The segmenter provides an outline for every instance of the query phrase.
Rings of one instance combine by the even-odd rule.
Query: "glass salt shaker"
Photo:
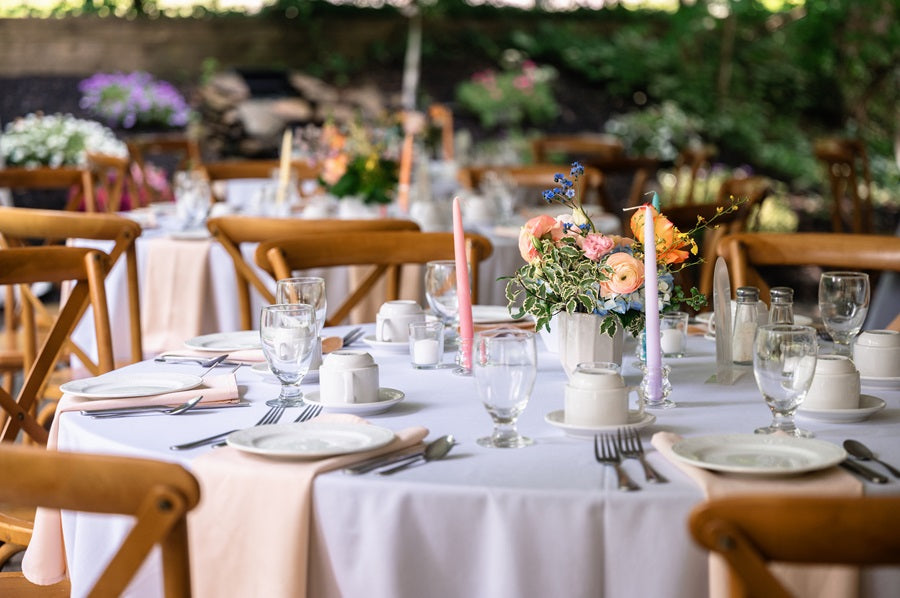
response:
[[[732,339],[732,357],[735,365],[752,365],[753,348],[754,338],[759,319],[758,303],[759,299],[759,290],[755,287],[739,287],[736,292],[737,302],[734,319]]]
[[[794,324],[793,307],[793,289],[786,287],[773,287],[770,291],[771,302],[769,317],[769,323],[774,324]]]

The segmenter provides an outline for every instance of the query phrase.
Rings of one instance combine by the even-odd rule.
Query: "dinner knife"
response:
[[[415,447],[415,450],[410,450],[409,447],[396,452],[374,457],[347,467],[342,469],[343,473],[356,475],[365,473],[406,460],[424,455],[424,449],[420,447]]]
[[[888,482],[888,478],[885,476],[851,459],[846,459],[839,464],[839,465],[851,472],[856,474],[871,482],[881,484]]]

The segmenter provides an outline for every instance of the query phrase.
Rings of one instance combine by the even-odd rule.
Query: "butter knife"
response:
[[[344,468],[342,471],[347,474],[355,475],[362,474],[390,465],[406,460],[424,455],[424,449],[420,446],[408,447],[396,452],[377,456]]]
[[[856,474],[873,483],[883,484],[888,482],[888,478],[881,474],[851,459],[846,459],[839,464],[839,465],[851,472]]]

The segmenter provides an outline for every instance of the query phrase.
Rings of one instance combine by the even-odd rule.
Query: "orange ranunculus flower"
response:
[[[628,294],[637,290],[644,283],[644,266],[642,262],[626,252],[619,252],[608,255],[604,264],[612,269],[612,273],[608,281],[601,282],[601,292],[603,296]]]
[[[348,158],[346,154],[339,154],[339,155],[326,158],[322,163],[321,178],[329,186],[336,184],[347,171],[348,162]]]
[[[687,260],[692,253],[696,254],[697,250],[696,243],[686,234],[680,232],[671,221],[651,207],[654,217],[654,228],[655,244],[658,263],[673,264],[678,264]],[[630,222],[631,229],[635,239],[640,243],[644,244],[644,220],[646,210],[640,209],[635,212]]]
[[[522,257],[527,262],[532,262],[539,259],[540,255],[534,244],[534,238],[540,239],[549,235],[549,238],[555,242],[562,238],[563,234],[563,228],[561,223],[554,218],[548,215],[541,215],[531,219],[524,225],[520,231],[518,246]]]

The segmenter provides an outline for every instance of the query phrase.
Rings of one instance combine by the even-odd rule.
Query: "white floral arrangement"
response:
[[[6,165],[33,168],[43,166],[55,167],[70,166],[85,166],[87,162],[87,151],[97,153],[127,158],[127,147],[110,129],[95,121],[79,119],[69,114],[57,114],[47,115],[31,113],[7,124],[0,136],[0,155]]]

